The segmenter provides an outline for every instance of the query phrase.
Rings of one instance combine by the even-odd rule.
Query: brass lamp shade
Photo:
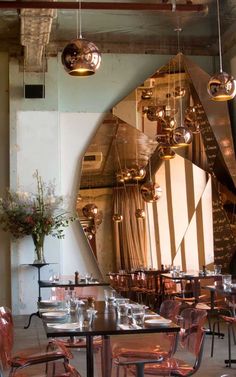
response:
[[[233,99],[236,93],[236,89],[235,82],[232,76],[223,71],[218,74],[212,77],[209,81],[207,86],[207,90],[212,100],[217,101],[225,101]]]
[[[94,43],[82,38],[81,38],[70,41],[70,43],[66,45],[62,53],[61,59],[64,67],[66,71],[69,74],[73,76],[89,76],[94,74],[99,67],[101,62],[101,55],[97,47]]]

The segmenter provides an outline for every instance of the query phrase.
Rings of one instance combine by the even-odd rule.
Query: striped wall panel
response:
[[[213,263],[214,258],[213,241],[212,201],[211,196],[211,180],[205,172],[190,162],[177,155],[173,160],[164,162],[156,174],[155,179],[160,185],[163,191],[163,195],[159,201],[155,203],[147,205],[147,209],[149,226],[149,248],[154,267],[160,267],[162,264],[167,265],[171,264],[180,265],[186,271],[196,270],[203,265]]]

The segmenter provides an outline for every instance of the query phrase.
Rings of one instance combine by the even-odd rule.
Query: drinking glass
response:
[[[132,306],[131,307],[131,312],[132,320],[134,325],[143,326],[145,313],[145,307],[142,305],[134,305]]]
[[[232,281],[232,275],[223,275],[222,277],[222,281],[224,289],[227,289],[231,287]]]
[[[129,307],[128,306],[125,300],[119,300],[119,302],[118,300],[116,304],[117,306],[117,314],[118,318],[127,316],[128,314]]]
[[[106,305],[108,304],[112,304],[114,303],[116,298],[115,295],[115,291],[111,290],[106,290],[105,288],[104,293],[104,297]]]
[[[92,273],[86,273],[85,276],[85,282],[86,284],[91,282],[92,278]]]
[[[221,274],[221,272],[222,266],[220,265],[214,265],[214,274],[216,275]]]

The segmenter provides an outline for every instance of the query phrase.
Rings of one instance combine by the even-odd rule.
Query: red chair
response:
[[[69,363],[69,359],[72,359],[72,355],[68,350],[68,349],[58,342],[53,342],[54,348],[52,351],[47,351],[43,352],[26,349],[24,349],[12,356],[12,352],[14,340],[13,335],[13,325],[12,318],[8,320],[0,316],[0,354],[1,362],[3,369],[9,369],[10,367],[9,377],[14,375],[20,370],[27,367],[38,364],[46,364],[50,362],[61,360],[65,366]]]
[[[162,334],[160,333],[155,335],[151,334],[147,334],[140,337],[140,335],[135,335],[131,337],[127,338],[124,336],[119,339],[114,341],[112,345],[112,357],[117,367],[117,375],[119,375],[119,360],[125,358],[128,360],[134,358],[148,358],[146,359],[161,357],[167,357],[172,354],[173,354],[176,348],[176,335],[171,333],[167,334]],[[160,315],[177,323],[180,308],[181,304],[179,302],[172,300],[166,300],[161,304],[160,311]]]
[[[134,361],[134,359],[155,359],[159,357],[166,359],[170,359],[176,350],[177,345],[176,338],[173,334],[166,334],[157,334],[149,338],[144,336],[140,339],[136,340],[138,347],[135,343],[128,346],[121,343],[120,347],[116,346],[113,351],[113,358],[118,369],[116,374],[119,375],[119,365],[125,365],[124,362]],[[178,312],[180,308],[180,303],[173,300],[168,300],[163,302],[160,309],[160,313],[163,317],[168,318],[175,322],[177,321],[181,326],[180,337],[182,346],[186,346],[184,342],[191,342],[196,340],[189,337],[189,333],[194,332],[203,327],[206,320],[207,315],[206,311],[193,308],[188,308],[183,310],[179,316]],[[138,368],[142,368],[140,365]]]
[[[191,376],[199,370],[201,363],[203,352],[205,333],[204,329],[200,328],[197,326],[189,327],[189,331],[185,333],[185,337],[182,337],[180,341],[183,350],[193,355],[195,358],[193,365],[190,364],[184,360],[173,357],[169,357],[163,360],[129,360],[119,361],[119,365],[127,367],[128,366],[131,373],[137,377],[142,377],[150,375],[155,376],[171,376],[186,377]]]

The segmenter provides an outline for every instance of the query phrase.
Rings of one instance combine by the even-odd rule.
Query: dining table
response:
[[[135,334],[156,333],[173,333],[178,334],[180,327],[176,324],[170,321],[166,323],[163,321],[156,321],[156,324],[150,326],[144,321],[143,325],[139,326],[132,324],[129,316],[121,319],[118,317],[115,303],[108,304],[103,301],[96,301],[94,305],[95,315],[91,325],[86,327],[79,325],[77,312],[68,314],[62,322],[55,322],[50,320],[45,317],[42,319],[47,338],[73,337],[82,336],[86,337],[86,361],[87,377],[93,377],[94,373],[93,336],[102,336],[102,377],[110,377],[112,365],[111,351],[110,338],[111,336],[127,334],[131,335]],[[157,314],[149,311],[145,314],[149,317],[152,313],[154,317]],[[75,326],[72,325],[74,322]]]
[[[214,309],[215,303],[215,297],[217,294],[224,297],[228,298],[231,303],[231,310],[234,317],[236,317],[236,284],[232,284],[227,287],[227,288],[222,284],[215,284],[213,285],[206,285],[204,288],[210,291],[210,295],[211,309]]]
[[[201,280],[212,279],[213,279],[217,281],[222,279],[222,275],[220,274],[216,274],[212,271],[204,274],[198,272],[190,273],[186,272],[174,273],[163,273],[160,275],[161,279],[161,285],[162,295],[163,297],[165,293],[164,290],[164,279],[168,279],[172,280],[176,282],[180,282],[182,288],[181,289],[180,294],[181,292],[184,299],[185,295],[185,291],[184,288],[186,284],[187,281],[189,281],[192,287],[192,294],[194,301],[195,305],[199,302],[199,298],[201,290]]]

